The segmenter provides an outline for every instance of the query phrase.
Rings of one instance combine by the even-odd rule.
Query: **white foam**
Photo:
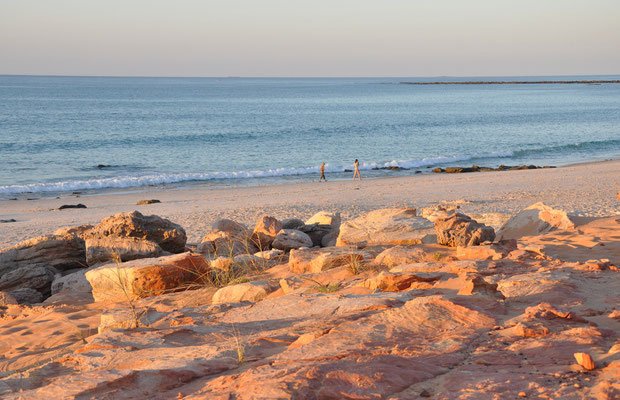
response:
[[[155,173],[136,175],[123,175],[114,177],[98,178],[18,185],[10,185],[0,186],[0,194],[6,195],[30,192],[34,193],[57,192],[65,192],[81,190],[140,187],[194,181],[206,181],[230,179],[245,179],[318,174],[320,170],[319,166],[314,167],[294,168],[280,168],[265,170],[254,170],[230,172],[198,173]],[[405,168],[416,168],[481,158],[499,158],[512,156],[513,152],[498,152],[481,155],[471,155],[423,158],[419,160],[395,160],[384,163],[370,162],[360,164],[360,170],[370,170],[376,168],[398,167]],[[353,169],[353,165],[339,166],[326,165],[326,171],[334,173]]]

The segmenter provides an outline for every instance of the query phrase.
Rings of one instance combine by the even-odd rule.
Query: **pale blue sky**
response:
[[[288,0],[0,0],[0,74],[120,75],[163,76],[440,76],[620,74],[620,0]]]

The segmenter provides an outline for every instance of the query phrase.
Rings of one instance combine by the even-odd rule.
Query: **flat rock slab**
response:
[[[328,247],[330,248],[312,249],[308,249],[304,248],[296,250],[291,250],[289,258],[289,268],[292,272],[299,273],[318,273],[325,270],[346,265],[352,263],[370,259],[371,255],[365,251],[361,251],[352,247]]]
[[[267,282],[247,282],[238,284],[231,285],[221,288],[213,295],[212,302],[214,304],[228,303],[245,301],[256,302],[265,298],[268,294],[272,292],[275,288]]]
[[[340,228],[340,232],[335,246],[345,246],[350,245],[362,247],[371,245],[388,244],[409,244],[434,243],[436,239],[434,224],[425,218],[416,216],[416,210],[409,208],[393,208],[376,210],[350,221],[343,223]]]
[[[86,274],[86,278],[93,287],[93,296],[95,301],[137,299],[185,289],[194,285],[204,284],[204,277],[210,270],[208,262],[202,255],[194,254],[188,252],[164,257],[135,260],[119,264],[112,263],[90,270]]]
[[[118,258],[122,261],[129,261],[134,259],[159,257],[164,252],[157,243],[148,240],[132,237],[98,237],[85,239],[87,264],[91,265],[101,262],[112,261]]]
[[[512,239],[518,239],[524,236],[533,236],[549,232],[555,230],[564,230],[571,229],[575,227],[574,223],[569,219],[567,213],[561,210],[554,209],[540,202],[530,206],[508,220],[498,231],[496,237],[497,240]]]

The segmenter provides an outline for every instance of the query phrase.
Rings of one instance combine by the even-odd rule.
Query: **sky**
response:
[[[577,75],[620,74],[620,0],[266,0],[0,0],[0,74],[150,76],[344,77],[489,76],[537,75]]]

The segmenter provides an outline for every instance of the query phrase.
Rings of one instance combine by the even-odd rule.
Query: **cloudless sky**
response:
[[[0,0],[0,74],[169,76],[441,76],[620,74],[620,0],[201,0]]]

